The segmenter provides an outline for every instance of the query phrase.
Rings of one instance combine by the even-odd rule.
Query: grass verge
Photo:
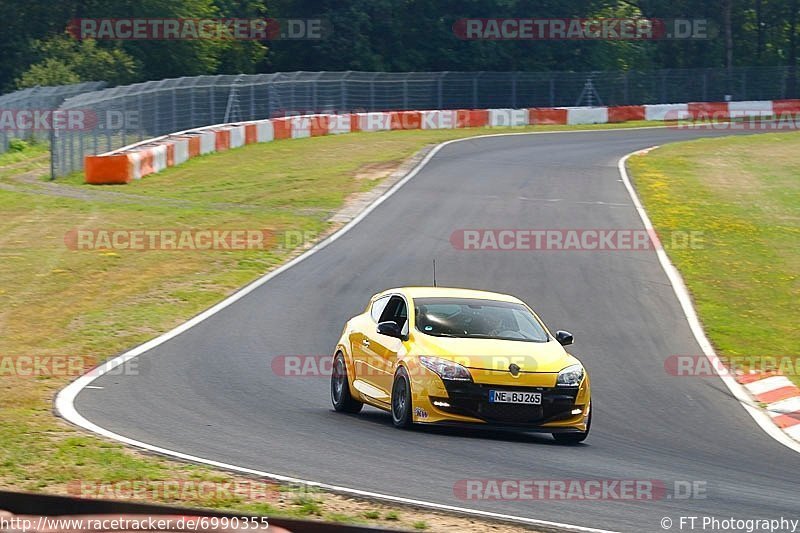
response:
[[[167,251],[73,251],[65,245],[64,236],[73,229],[163,229],[254,228],[319,235],[332,229],[331,216],[355,195],[370,190],[403,161],[425,146],[456,138],[503,132],[497,129],[405,131],[354,134],[262,144],[205,156],[124,187],[93,187],[82,184],[79,174],[41,188],[29,180],[19,188],[18,174],[37,169],[46,174],[38,145],[0,162],[0,361],[0,487],[66,494],[75,480],[107,486],[128,481],[158,482],[187,480],[221,483],[240,478],[206,468],[145,455],[76,430],[52,416],[54,394],[72,378],[61,375],[22,376],[18,370],[19,361],[33,356],[76,355],[98,362],[172,328],[280,264],[297,251],[298,243],[280,243],[266,250],[173,252]],[[168,503],[355,522],[366,521],[410,529],[513,530],[513,527],[358,501],[331,494],[288,496],[263,502],[241,494],[160,494],[154,491],[144,499]],[[644,122],[618,125],[581,126],[580,130],[651,125]],[[535,131],[574,129],[567,127],[535,127]]]
[[[630,158],[628,164],[635,186],[658,233],[665,235],[672,231],[701,231],[700,247],[670,250],[670,258],[683,276],[709,338],[721,356],[741,367],[769,365],[772,357],[790,378],[800,386],[800,336],[797,325],[800,296],[800,143],[800,134],[793,132],[697,140],[672,144]]]

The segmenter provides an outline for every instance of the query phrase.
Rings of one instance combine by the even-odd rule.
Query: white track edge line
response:
[[[644,126],[644,127],[501,133],[466,137],[447,141],[437,145],[404,177],[338,231],[287,263],[257,279],[213,306],[173,329],[106,362],[69,384],[57,394],[54,402],[56,412],[67,421],[93,433],[128,445],[160,454],[231,471],[254,475],[281,481],[326,489],[331,491],[443,511],[448,511],[475,516],[590,533],[615,533],[614,531],[502,514],[388,495],[285,476],[224,463],[166,449],[122,436],[92,423],[80,414],[75,407],[74,402],[78,394],[100,376],[179,335],[236,302],[273,278],[336,241],[420,172],[437,153],[450,144],[482,138],[523,135],[535,135],[569,133],[615,132],[631,130],[666,128],[668,126]]]
[[[415,176],[442,149],[451,144],[480,138],[523,135],[534,135],[560,133],[617,132],[626,130],[659,129],[667,126],[644,127],[583,130],[565,130],[553,132],[521,132],[490,134],[451,140],[438,145],[428,153],[416,167],[341,229],[299,256],[241,289],[212,307],[173,329],[104,363],[89,373],[78,378],[59,392],[54,400],[56,412],[66,420],[93,433],[139,448],[182,459],[219,468],[356,495],[439,510],[513,521],[534,525],[551,526],[577,531],[601,533],[614,533],[608,531],[567,524],[551,522],[415,500],[287,477],[210,460],[162,448],[119,435],[94,424],[78,413],[73,402],[82,390],[100,376],[151,349],[173,338],[234,303],[271,279],[322,249],[342,236]],[[718,360],[701,327],[682,279],[663,251],[659,250],[657,254],[679,300],[695,337],[712,363]],[[722,380],[760,427],[770,436],[791,449],[800,453],[800,446],[778,428],[763,413],[749,405],[749,396],[733,378],[720,375]],[[629,180],[625,164],[635,151],[621,158],[618,163],[619,172],[637,211],[646,227],[653,228]]]
[[[794,451],[800,453],[800,444],[778,427],[766,413],[752,405],[753,400],[743,385],[739,384],[732,376],[720,374],[717,369],[721,363],[705,333],[693,305],[690,295],[681,275],[672,263],[661,246],[656,251],[659,261],[671,284],[695,338],[714,370],[733,395],[761,428],[766,433],[775,440]],[[626,167],[626,163],[631,156],[658,148],[657,145],[644,150],[638,150],[622,157],[618,162],[618,170],[625,186],[646,229],[650,232],[654,232],[654,228],[629,178]]]

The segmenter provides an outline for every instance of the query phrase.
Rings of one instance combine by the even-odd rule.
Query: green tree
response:
[[[109,48],[100,47],[95,40],[78,41],[66,36],[59,36],[34,43],[34,49],[42,58],[28,67],[16,81],[17,88],[24,88],[39,85],[56,85],[74,83],[82,81],[95,81],[104,80],[113,85],[128,83],[138,78],[140,67],[135,60],[119,47]]]

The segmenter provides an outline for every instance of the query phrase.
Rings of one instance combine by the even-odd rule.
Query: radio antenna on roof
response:
[[[433,286],[435,287],[437,286],[436,277],[436,263],[434,258],[433,261]]]

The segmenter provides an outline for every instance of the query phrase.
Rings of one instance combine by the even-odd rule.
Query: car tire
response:
[[[347,369],[343,354],[338,351],[334,358],[331,379],[331,397],[334,409],[338,412],[353,413],[357,413],[361,411],[363,407],[363,403],[353,398],[350,391]]]
[[[578,433],[556,433],[552,434],[555,440],[561,444],[570,445],[577,445],[586,439],[590,431],[594,407],[590,404],[590,412],[588,421],[586,431]]]
[[[391,397],[391,408],[392,420],[395,427],[400,428],[409,428],[413,422],[413,413],[410,382],[408,375],[404,367],[400,367],[395,376]]]

